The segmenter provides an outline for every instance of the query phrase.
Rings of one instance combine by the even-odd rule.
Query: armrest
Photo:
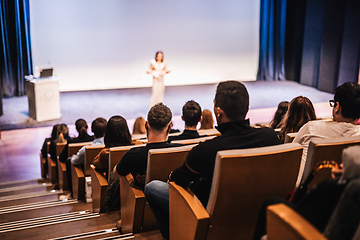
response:
[[[40,163],[41,177],[45,179],[47,176],[47,171],[49,170],[45,169],[45,164],[47,160],[47,159],[42,157],[42,154],[40,150]]]
[[[91,169],[90,168],[91,177],[92,197],[93,212],[103,213],[106,212],[105,204],[105,200],[108,183],[103,174],[99,173],[94,165],[90,165]]]
[[[142,191],[131,186],[126,177],[120,176],[120,200],[122,233],[136,233],[141,232],[141,228],[143,219],[144,209],[146,201],[144,194]]]
[[[66,172],[66,163],[61,162],[58,158],[57,160],[57,163],[58,167],[57,172],[58,170],[59,184],[59,188],[63,190],[68,190],[68,182]]]
[[[48,158],[48,169],[49,181],[50,179],[51,183],[56,184],[57,181],[56,176],[56,170],[57,172],[56,166],[56,162],[52,159],[49,157]]]
[[[71,164],[71,168],[72,184],[73,197],[76,199],[80,200],[85,199],[85,177],[83,172],[81,168],[73,165],[74,164]]]
[[[207,232],[209,227],[210,217],[206,210],[201,203],[197,198],[190,190],[186,190],[181,187],[173,182],[169,182],[169,221],[170,239],[174,240],[179,239],[194,239],[198,240],[206,238]]]
[[[278,239],[291,239],[295,240],[311,239],[324,240],[326,239],[323,234],[318,231],[313,225],[295,211],[289,207],[283,204],[276,204],[268,207],[267,212],[267,240]]]

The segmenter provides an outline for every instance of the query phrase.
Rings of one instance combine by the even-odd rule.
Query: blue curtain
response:
[[[257,80],[274,81],[281,80],[285,80],[285,50],[286,6],[286,0],[261,0],[260,7],[260,23],[259,56],[259,63],[258,67]]]
[[[0,9],[1,32],[0,67],[1,65],[1,97],[21,96],[26,94],[24,76],[32,73],[32,62],[30,36],[30,17],[29,0],[1,0]]]

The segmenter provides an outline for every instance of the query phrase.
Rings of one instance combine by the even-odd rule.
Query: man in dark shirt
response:
[[[202,137],[207,135],[200,136],[196,129],[197,125],[201,120],[202,116],[201,117],[202,111],[200,105],[196,102],[192,100],[188,101],[182,108],[182,119],[185,123],[185,129],[182,134],[175,136],[169,136],[168,138],[168,142],[174,141],[177,140],[182,140],[196,138]]]
[[[190,151],[183,165],[175,170],[169,177],[169,181],[175,181],[175,183],[184,187],[189,186],[205,207],[206,207],[210,192],[216,156],[217,152],[221,150],[251,148],[269,146],[279,144],[279,140],[275,132],[269,128],[252,128],[249,124],[249,120],[245,120],[249,105],[249,96],[245,87],[242,83],[235,81],[220,82],[217,88],[214,103],[214,111],[218,126],[217,128],[222,135],[199,144]],[[154,214],[163,237],[169,239],[169,189],[168,184],[160,181],[153,181],[145,186],[145,196]]]
[[[147,120],[145,124],[146,131],[148,142],[146,146],[140,147],[136,147],[131,149],[126,153],[118,164],[118,165],[114,167],[113,173],[117,176],[125,176],[130,173],[131,173],[135,181],[134,184],[142,189],[144,188],[147,165],[147,161],[148,153],[149,149],[153,149],[162,148],[182,146],[182,144],[173,144],[166,142],[168,135],[171,128],[170,124],[172,116],[171,110],[168,107],[161,103],[158,103],[151,108],[148,113]]]

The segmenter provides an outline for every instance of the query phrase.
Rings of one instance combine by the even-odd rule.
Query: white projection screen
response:
[[[30,0],[31,41],[32,47],[33,66],[40,68],[54,68],[54,75],[60,78],[60,91],[69,91],[139,87],[152,86],[152,78],[146,71],[156,51],[160,50],[164,52],[164,57],[171,71],[165,78],[165,85],[181,85],[211,83],[229,79],[247,81],[256,79],[258,59],[259,22],[260,0],[150,0],[142,1],[136,0]]]

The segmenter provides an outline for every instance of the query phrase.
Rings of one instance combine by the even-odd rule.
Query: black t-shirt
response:
[[[216,156],[217,152],[221,150],[240,149],[260,147],[275,145],[279,144],[279,140],[275,132],[269,128],[254,128],[250,126],[248,120],[244,120],[242,121],[236,121],[220,124],[217,128],[222,135],[201,143],[193,148],[189,153],[184,164],[180,167],[174,170],[171,176],[171,180],[177,184],[185,187],[189,186],[190,188],[203,204],[206,207],[210,192]],[[191,171],[188,167],[189,167],[193,170]]]
[[[191,139],[196,138],[204,137],[207,135],[198,135],[200,134],[196,131],[198,130],[187,130],[185,129],[182,134],[174,136],[169,136],[168,138],[168,142],[179,140]]]
[[[151,149],[174,147],[183,146],[182,144],[173,144],[166,142],[157,142],[155,143],[149,143],[142,147],[135,147],[126,152],[116,167],[117,173],[122,176],[126,176],[127,174],[131,173],[135,181],[135,184],[140,187],[143,188],[145,184],[137,182],[136,175],[142,176],[146,174],[147,167],[147,163],[148,151]]]

